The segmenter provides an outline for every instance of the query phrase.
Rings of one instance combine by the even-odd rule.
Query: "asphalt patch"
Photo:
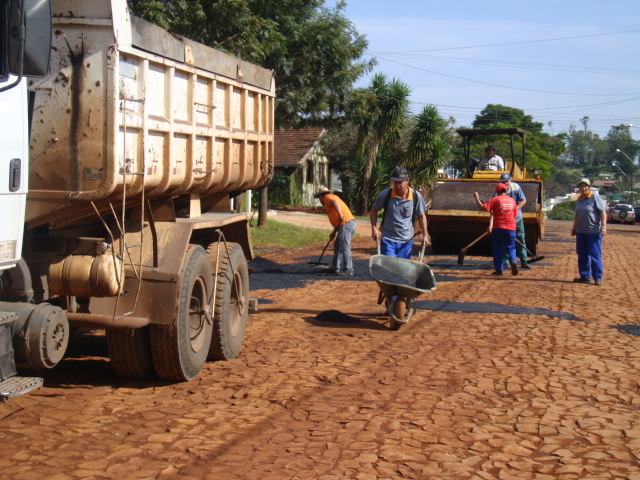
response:
[[[535,315],[546,316],[565,320],[580,321],[573,314],[545,309],[537,308],[505,305],[493,303],[471,302],[461,302],[439,301],[420,300],[413,303],[414,307],[423,310],[446,312],[475,313],[504,314],[529,315]]]
[[[248,264],[252,271],[250,278],[250,290],[257,290],[263,289],[272,290],[295,288],[302,288],[315,281],[322,280],[357,281],[370,280],[368,269],[368,259],[362,260],[354,260],[354,276],[335,275],[328,272],[328,266],[310,265],[305,261],[282,264],[261,257],[257,257]]]
[[[631,335],[640,336],[640,326],[636,325],[616,325],[611,327],[614,328]]]
[[[346,314],[337,310],[328,310],[321,313],[314,318],[319,321],[326,322],[342,324],[352,324],[361,322],[359,319]]]

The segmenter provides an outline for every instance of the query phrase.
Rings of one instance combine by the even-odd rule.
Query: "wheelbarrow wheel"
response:
[[[394,312],[396,318],[401,319],[405,319],[407,311],[407,302],[405,298],[401,297],[397,297],[395,304]],[[402,322],[397,321],[391,317],[390,320],[390,326],[391,330],[396,331],[400,329],[403,324]]]

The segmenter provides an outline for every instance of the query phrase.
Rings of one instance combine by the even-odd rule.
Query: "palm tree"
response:
[[[364,161],[364,169],[362,179],[362,195],[358,211],[359,215],[365,215],[369,207],[369,198],[370,184],[373,168],[381,148],[396,138],[408,113],[408,98],[411,90],[407,85],[395,79],[388,82],[386,75],[378,74],[373,77],[369,90],[372,95],[372,99],[366,117],[359,123],[356,151],[356,155]]]
[[[411,135],[405,159],[403,164],[411,173],[412,185],[416,186],[430,186],[438,176],[438,170],[445,165],[448,159],[448,147],[441,137],[441,133],[445,126],[445,122],[439,114],[437,108],[428,104],[416,118],[416,123]]]

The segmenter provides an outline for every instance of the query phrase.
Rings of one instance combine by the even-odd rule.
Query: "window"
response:
[[[327,185],[327,164],[322,162],[319,166],[320,171],[319,172],[319,184],[322,185]]]
[[[307,169],[306,182],[309,183],[313,184],[314,182],[314,165],[313,160],[307,160],[306,165],[307,163]]]

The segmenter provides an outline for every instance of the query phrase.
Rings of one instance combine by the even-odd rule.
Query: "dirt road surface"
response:
[[[252,295],[260,299],[259,311],[251,316],[244,347],[236,361],[208,363],[195,381],[177,384],[119,379],[111,373],[104,338],[100,331],[76,331],[68,357],[54,370],[45,374],[45,388],[0,405],[2,455],[0,459],[0,478],[16,480],[135,479],[323,479],[640,479],[640,336],[632,335],[640,330],[640,226],[611,226],[604,243],[605,277],[601,287],[571,283],[578,271],[569,222],[549,222],[539,253],[546,257],[516,277],[491,278],[491,259],[467,256],[463,266],[457,265],[455,256],[425,256],[438,281],[437,289],[419,298],[414,319],[398,331],[391,331],[383,308],[376,303],[378,289],[368,275],[368,257],[375,252],[366,225],[354,243],[356,276],[332,277],[306,262],[317,259],[323,245],[301,250],[262,249],[253,264]]]

